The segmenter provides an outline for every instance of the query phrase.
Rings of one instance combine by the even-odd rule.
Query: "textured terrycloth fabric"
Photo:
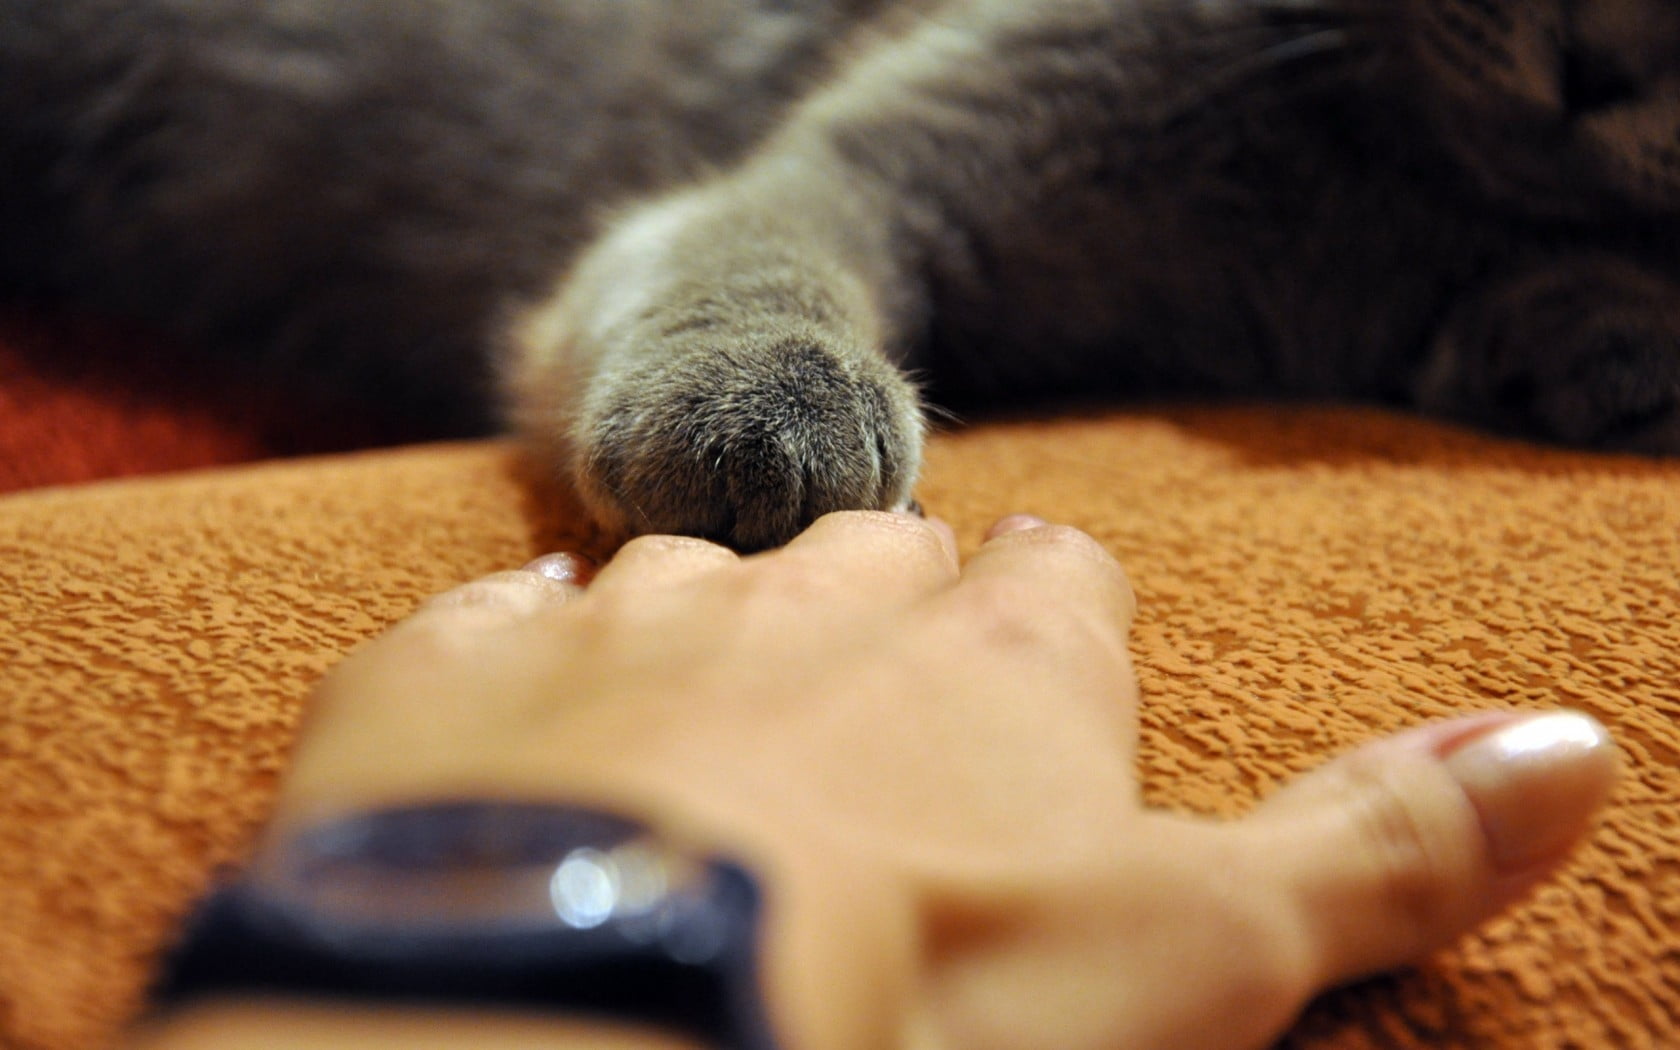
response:
[[[1627,774],[1598,833],[1561,880],[1512,915],[1418,969],[1333,994],[1315,1007],[1289,1041],[1298,1048],[1654,1048],[1680,1045],[1680,464],[1539,450],[1370,411],[1224,408],[981,425],[936,440],[920,496],[972,546],[991,517],[1025,509],[1086,527],[1128,563],[1142,604],[1134,642],[1146,705],[1141,763],[1153,802],[1205,812],[1234,813],[1292,774],[1368,737],[1449,713],[1492,707],[1580,706],[1608,723],[1627,751]],[[0,1046],[65,1050],[101,1045],[136,1008],[147,962],[216,865],[237,859],[265,810],[311,679],[349,648],[445,585],[592,537],[562,496],[526,482],[505,444],[432,447],[15,494],[0,501]]]

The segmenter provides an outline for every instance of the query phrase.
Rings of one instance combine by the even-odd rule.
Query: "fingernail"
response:
[[[1048,524],[1044,519],[1028,514],[1014,514],[1005,517],[993,524],[988,530],[985,538],[989,540],[1006,534],[1044,526]]]
[[[591,560],[579,555],[567,552],[546,554],[522,566],[522,571],[531,572],[561,582],[583,584],[593,577],[597,567]]]
[[[1444,763],[1477,810],[1496,869],[1503,874],[1516,873],[1561,855],[1583,835],[1610,791],[1616,775],[1617,751],[1606,729],[1594,719],[1578,712],[1560,712],[1521,719],[1460,743],[1444,756]]]

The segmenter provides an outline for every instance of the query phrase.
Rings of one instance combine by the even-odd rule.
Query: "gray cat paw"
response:
[[[597,377],[576,432],[574,467],[581,492],[605,524],[633,533],[679,533],[710,538],[745,552],[782,545],[823,513],[847,509],[892,509],[907,506],[920,458],[923,425],[915,392],[898,371],[874,354],[832,352],[810,338],[787,336],[748,347],[690,346]]]
[[[1667,454],[1680,453],[1680,312],[1672,285],[1631,268],[1597,262],[1556,269],[1515,283],[1462,311],[1440,340],[1416,390],[1424,407],[1500,428],[1576,446]]]
[[[1561,348],[1549,367],[1508,376],[1500,390],[1501,407],[1518,412],[1520,420],[1545,436],[1574,445],[1658,454],[1680,453],[1680,334],[1645,328],[1612,326],[1573,334],[1573,341]]]

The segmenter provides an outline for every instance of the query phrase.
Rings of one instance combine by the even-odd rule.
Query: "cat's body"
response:
[[[964,405],[1050,396],[1176,392],[1374,398],[1566,441],[1680,452],[1680,19],[1657,0],[960,0],[911,4],[876,0],[493,0],[471,3],[0,0],[0,176],[8,186],[0,276],[128,312],[158,311],[204,341],[262,347],[324,375],[377,383],[456,426],[490,364],[502,377],[514,417],[613,525],[711,534],[749,548],[779,541],[823,509],[904,503],[916,471],[922,423],[907,367],[940,399]],[[647,197],[580,258],[608,207]]]
[[[810,14],[776,16],[769,0],[400,0],[137,0],[5,0],[0,7],[0,286],[162,321],[215,353],[233,354],[339,409],[383,399],[440,435],[488,426],[494,409],[488,350],[508,303],[543,293],[599,226],[603,206],[689,180],[744,153],[822,69],[832,42],[852,20],[827,0]]]

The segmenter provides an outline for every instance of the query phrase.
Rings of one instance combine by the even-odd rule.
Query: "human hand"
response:
[[[631,542],[585,590],[576,563],[557,557],[450,591],[346,660],[320,687],[275,810],[276,829],[370,806],[446,797],[549,798],[619,810],[754,866],[769,888],[765,995],[785,1044],[795,1048],[1235,1048],[1264,1046],[1324,987],[1417,959],[1507,905],[1549,872],[1582,835],[1613,781],[1615,754],[1602,729],[1582,715],[1489,714],[1417,729],[1335,760],[1231,823],[1145,810],[1133,772],[1136,690],[1125,641],[1134,603],[1120,567],[1083,533],[1009,518],[961,570],[948,529],[902,515],[830,515],[782,551],[746,559],[704,542],[656,536]]]

